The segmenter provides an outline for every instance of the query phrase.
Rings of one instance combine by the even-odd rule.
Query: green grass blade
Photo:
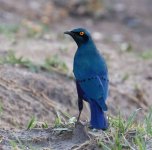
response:
[[[27,126],[27,129],[33,129],[35,127],[36,123],[36,118],[33,116],[29,122]]]
[[[0,115],[1,115],[3,111],[3,107],[1,101],[0,103]]]
[[[147,133],[148,135],[149,133],[152,137],[152,108],[151,108],[148,114],[145,119],[145,129]]]
[[[134,121],[136,116],[137,116],[138,111],[142,109],[140,108],[138,109],[132,113],[128,119],[126,124],[125,127],[125,131],[127,131],[132,125]]]

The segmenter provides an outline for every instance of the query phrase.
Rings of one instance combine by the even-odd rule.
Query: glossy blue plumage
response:
[[[93,41],[89,32],[84,29],[80,28],[71,31],[70,34],[76,42],[78,46],[74,59],[73,70],[76,80],[76,81],[78,96],[79,101],[78,102],[80,112],[83,107],[83,103],[82,100],[86,101],[90,104],[91,116],[90,124],[92,128],[101,129],[107,129],[108,125],[107,119],[106,118],[103,111],[107,111],[107,107],[105,102],[107,98],[108,94],[108,84],[109,86],[108,73],[107,66],[103,57],[99,53]],[[84,35],[79,35],[80,32],[84,32]]]

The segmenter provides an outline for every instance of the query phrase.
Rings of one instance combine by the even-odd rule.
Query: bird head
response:
[[[79,47],[84,44],[86,44],[90,39],[91,41],[91,35],[90,34],[86,29],[82,28],[78,28],[76,29],[72,29],[74,30],[64,32],[64,34],[68,34],[68,35],[72,36],[73,40],[74,39],[78,46]]]

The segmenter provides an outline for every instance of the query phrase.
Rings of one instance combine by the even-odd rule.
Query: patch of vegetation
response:
[[[59,58],[59,56],[57,55],[55,55],[49,58],[46,58],[45,62],[43,66],[46,70],[48,70],[53,69],[53,68],[65,73],[66,72],[68,71],[68,68],[65,62],[61,60],[63,59]]]
[[[16,142],[17,141],[11,140],[10,143],[12,149],[14,150],[18,150],[19,148]]]
[[[31,71],[35,72],[39,70],[40,68],[41,67],[34,64],[29,60],[27,59],[22,58],[24,57],[16,57],[15,53],[13,53],[15,52],[10,50],[6,56],[0,57],[0,63],[1,65],[4,64],[19,65],[23,67],[29,68]]]
[[[28,123],[27,127],[27,131],[28,130],[36,128],[40,128],[47,129],[48,128],[48,124],[45,122],[38,122],[36,118],[34,117],[32,117]]]
[[[130,43],[121,43],[120,47],[121,51],[128,52],[134,51],[133,50],[133,49]]]
[[[109,116],[109,121],[110,125],[108,130],[107,131],[103,131],[99,135],[97,132],[90,131],[88,128],[90,134],[92,133],[95,135],[97,133],[98,136],[95,136],[95,141],[96,141],[98,147],[104,150],[148,150],[152,147],[152,143],[151,144],[150,140],[152,141],[152,109],[150,109],[148,114],[145,116],[145,120],[142,121],[144,122],[138,122],[136,121],[136,117],[137,113],[140,113],[140,109],[138,109],[130,115],[126,121],[124,118],[120,113],[117,117]],[[57,111],[56,114],[56,118],[54,124],[53,130],[58,133],[62,133],[64,131],[70,131],[71,133],[72,129],[74,129],[76,121],[76,117],[71,117],[69,114]],[[13,148],[20,147],[24,149],[25,148],[23,144],[20,140],[16,138],[15,142],[11,140],[11,144]],[[28,129],[32,129],[36,127],[37,122],[35,118],[36,117],[32,117],[28,124],[27,130]],[[44,128],[48,128],[48,127],[47,123]]]
[[[139,56],[145,60],[147,60],[152,59],[152,50],[148,50],[150,51],[141,52],[143,53],[139,55]]]
[[[23,20],[21,24],[0,24],[0,33],[8,37],[12,37],[12,35],[15,35],[17,33],[22,33],[22,37],[24,35],[29,38],[36,38],[34,37],[38,38],[43,36],[45,32],[46,34],[49,30],[49,27],[46,25],[39,22],[40,23],[36,23],[25,19],[26,20]]]
[[[106,150],[137,150],[135,149],[142,150],[148,150],[152,145],[150,141],[151,139],[152,141],[152,109],[150,109],[148,114],[145,116],[145,120],[142,122],[138,122],[136,119],[137,113],[140,113],[140,109],[138,109],[130,115],[126,121],[123,116],[122,117],[120,113],[117,117],[109,116],[109,121],[110,125],[108,130],[107,131],[103,131],[102,134],[98,134],[96,137],[97,144],[101,149]],[[76,118],[72,117],[68,114],[64,116],[65,115],[58,112],[57,111],[57,116],[54,123],[54,130],[59,132],[66,131],[74,127],[74,126],[76,122]],[[91,132],[95,131],[97,130],[93,130]],[[67,119],[64,118],[67,117]]]
[[[67,113],[65,113],[61,112],[64,114],[61,114],[61,113],[57,111],[56,113],[56,117],[54,123],[54,128],[57,129],[63,129],[63,131],[66,127],[66,129],[69,128],[74,127],[74,126],[76,122],[76,118],[71,116]]]
[[[17,33],[19,29],[19,25],[11,24],[0,24],[0,33],[3,34],[8,35],[12,34]]]
[[[61,119],[60,113],[58,112],[56,112],[57,117],[55,118],[54,125],[55,128],[61,127],[63,124],[62,120]]]
[[[110,117],[109,120],[110,124],[110,128],[107,131],[103,132],[104,136],[103,136],[97,140],[98,146],[105,150],[124,150],[122,149],[129,150],[137,150],[135,149],[143,150],[147,150],[150,143],[147,142],[150,140],[152,140],[152,110],[151,108],[143,123],[135,123],[135,118],[137,114],[138,110],[131,114],[128,120],[124,120],[122,116],[120,115],[117,117]]]
[[[27,59],[25,59],[22,57],[16,57],[16,56],[13,50],[9,51],[7,55],[2,57],[0,57],[0,63],[1,65],[4,64],[18,65],[22,67],[25,67],[29,69],[33,72],[37,72],[41,70],[41,69],[49,71],[53,70],[63,72],[61,73],[66,73],[68,70],[68,68],[65,62],[60,59],[58,55],[55,55],[49,58],[46,58],[45,62],[43,63],[45,64],[37,65],[35,64],[31,61]]]
[[[74,127],[76,122],[76,118],[71,116],[67,113],[63,113],[62,111],[62,115],[60,112],[56,111],[56,116],[53,127],[55,131],[56,130],[61,131],[67,129],[65,130],[69,130],[68,128]],[[34,117],[32,117],[29,121],[27,125],[27,130],[33,129],[39,127],[37,128],[41,128],[45,129],[49,127],[48,124],[49,123],[43,122],[38,122],[36,118]]]

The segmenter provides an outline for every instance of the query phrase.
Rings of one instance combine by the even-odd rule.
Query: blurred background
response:
[[[108,101],[109,111],[109,115],[115,115],[120,111],[126,118],[132,112],[139,108],[142,108],[137,118],[142,119],[143,114],[147,112],[152,103],[152,14],[152,0],[69,0],[0,0],[0,61],[1,65],[0,82],[0,110],[1,114],[0,127],[18,127],[23,128],[33,115],[40,121],[52,123],[58,111],[61,113],[66,112],[73,116],[77,116],[77,96],[72,72],[73,58],[77,47],[71,38],[63,35],[64,31],[79,27],[83,27],[90,31],[94,40],[98,48],[105,58],[109,67],[110,79],[110,95]],[[82,120],[88,120],[89,110],[87,104],[82,115]]]

